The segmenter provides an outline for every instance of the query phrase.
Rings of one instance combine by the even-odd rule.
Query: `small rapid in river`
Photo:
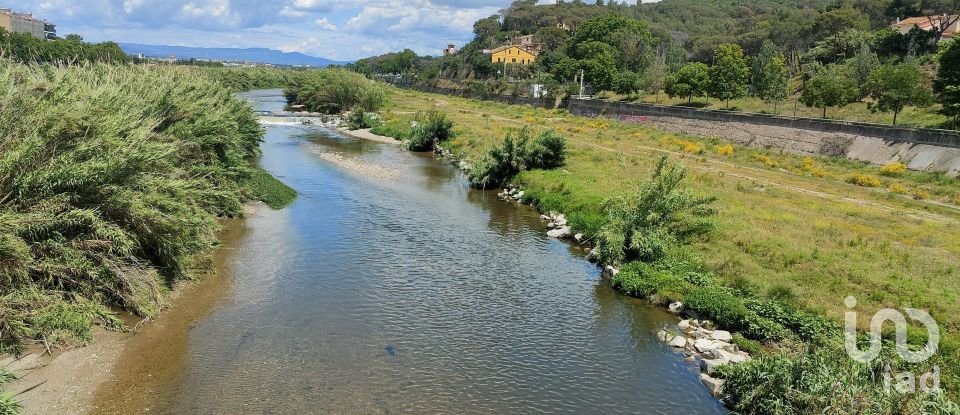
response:
[[[240,223],[243,232],[230,232],[216,258],[221,275],[209,286],[223,298],[194,305],[188,297],[178,307],[199,307],[187,329],[173,323],[144,329],[158,341],[131,345],[115,372],[120,386],[98,395],[103,412],[232,414],[245,413],[453,413],[569,413],[718,414],[726,411],[700,384],[697,369],[655,338],[657,329],[674,318],[661,310],[616,293],[577,247],[546,237],[536,210],[499,201],[495,191],[470,190],[467,180],[455,168],[428,155],[407,152],[392,144],[359,140],[319,127],[270,125],[259,164],[299,192],[299,199],[284,211],[262,208]],[[260,110],[278,110],[284,100],[276,90],[244,94]],[[124,369],[138,365],[159,368],[148,372]]]

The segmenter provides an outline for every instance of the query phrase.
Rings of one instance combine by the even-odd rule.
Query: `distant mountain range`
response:
[[[120,43],[120,47],[128,54],[133,55],[142,54],[147,57],[158,58],[166,58],[170,56],[174,56],[179,59],[202,59],[224,61],[241,61],[282,65],[307,65],[317,67],[323,67],[349,63],[341,61],[334,61],[329,59],[311,56],[296,52],[289,53],[265,48],[207,48],[159,45],[150,45],[127,43]]]

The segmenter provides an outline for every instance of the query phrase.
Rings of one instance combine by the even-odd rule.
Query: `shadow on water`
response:
[[[155,329],[170,335],[170,351],[146,354],[129,351],[120,366],[137,365],[173,372],[159,381],[149,379],[151,370],[119,371],[112,391],[100,397],[123,396],[125,413],[243,413],[580,413],[717,414],[725,411],[701,386],[696,374],[682,358],[654,339],[656,330],[673,317],[639,301],[617,295],[599,275],[599,270],[568,244],[546,238],[535,210],[497,200],[494,192],[471,191],[461,172],[431,157],[399,150],[396,145],[357,141],[334,132],[306,127],[270,126],[259,163],[299,192],[300,198],[284,211],[262,211],[245,221],[247,230],[231,250],[221,250],[230,266],[229,289],[212,288],[222,299],[189,323]],[[334,151],[368,164],[396,170],[396,177],[384,179],[345,169],[317,155]]]

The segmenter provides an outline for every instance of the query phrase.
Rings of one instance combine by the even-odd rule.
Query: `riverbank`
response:
[[[180,281],[170,292],[164,302],[164,309],[147,321],[127,313],[120,314],[130,331],[120,332],[97,328],[89,344],[64,350],[55,350],[52,355],[39,348],[33,348],[18,360],[10,357],[0,362],[0,366],[6,367],[18,375],[18,379],[6,387],[7,391],[24,406],[22,415],[58,414],[63,415],[108,414],[127,414],[127,406],[134,402],[141,408],[142,402],[160,399],[151,393],[162,383],[170,381],[177,371],[170,368],[169,361],[185,355],[190,326],[226,299],[230,290],[231,272],[228,261],[230,252],[246,232],[245,219],[222,220],[223,229],[218,237],[222,244],[213,254],[213,270],[198,281]],[[245,204],[244,217],[250,217],[269,207],[259,201]]]
[[[639,181],[648,176],[652,163],[662,155],[683,160],[688,168],[688,186],[698,193],[718,196],[720,215],[715,234],[696,240],[689,248],[689,264],[701,264],[710,282],[697,278],[693,285],[665,263],[635,270],[614,283],[627,285],[633,296],[653,295],[658,303],[696,293],[694,307],[714,313],[730,310],[725,316],[735,323],[774,322],[772,326],[754,327],[752,338],[782,337],[784,327],[807,321],[796,327],[807,341],[810,333],[827,333],[816,319],[795,319],[797,310],[825,316],[837,327],[846,310],[843,299],[850,294],[858,299],[857,311],[864,316],[884,307],[916,306],[933,313],[944,335],[936,362],[951,369],[956,345],[956,301],[960,288],[956,283],[960,266],[957,233],[960,214],[955,207],[941,204],[957,190],[958,180],[937,174],[903,172],[884,176],[876,167],[830,158],[807,158],[731,145],[720,137],[706,138],[668,133],[645,126],[611,120],[575,117],[560,111],[528,108],[396,90],[391,93],[395,104],[383,115],[388,125],[403,126],[409,122],[409,113],[440,108],[455,121],[457,137],[449,146],[460,157],[476,159],[508,131],[521,128],[552,129],[566,136],[571,147],[567,164],[560,170],[523,172],[514,181],[523,187],[523,202],[536,204],[541,211],[565,212],[573,231],[591,239],[604,223],[603,200],[635,190]],[[800,355],[788,364],[805,365],[824,359],[844,365],[842,348],[815,357]],[[847,183],[846,177],[882,177],[882,188]],[[873,395],[866,377],[851,374],[843,380]],[[953,369],[944,370],[944,388],[955,392]],[[909,187],[920,189],[912,200],[901,195]],[[793,350],[772,341],[773,352]],[[940,194],[941,199],[928,203],[929,192]],[[758,342],[745,342],[754,351],[764,346]],[[838,373],[860,373],[858,368],[847,368]],[[751,299],[747,309],[736,296]],[[765,307],[782,303],[788,308]]]

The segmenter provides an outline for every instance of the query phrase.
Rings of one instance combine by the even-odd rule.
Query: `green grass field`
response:
[[[856,295],[862,315],[884,307],[915,307],[929,310],[948,334],[958,329],[960,305],[960,180],[933,173],[908,172],[892,177],[880,175],[880,167],[846,160],[801,157],[730,145],[719,138],[686,137],[634,124],[571,116],[563,110],[541,110],[395,89],[390,92],[392,103],[384,113],[388,123],[399,126],[410,121],[417,111],[439,109],[453,119],[457,135],[450,148],[469,157],[476,157],[501,139],[507,131],[527,127],[538,130],[553,129],[567,137],[570,150],[567,165],[558,170],[525,172],[517,179],[544,208],[566,212],[576,227],[588,234],[603,223],[598,208],[606,198],[632,190],[648,174],[653,164],[663,153],[684,161],[691,171],[690,187],[719,197],[719,228],[710,238],[696,242],[693,249],[724,283],[759,293],[785,293],[800,307],[822,312],[840,322],[846,295]],[[872,179],[861,182],[873,188],[848,183],[855,174]]]

